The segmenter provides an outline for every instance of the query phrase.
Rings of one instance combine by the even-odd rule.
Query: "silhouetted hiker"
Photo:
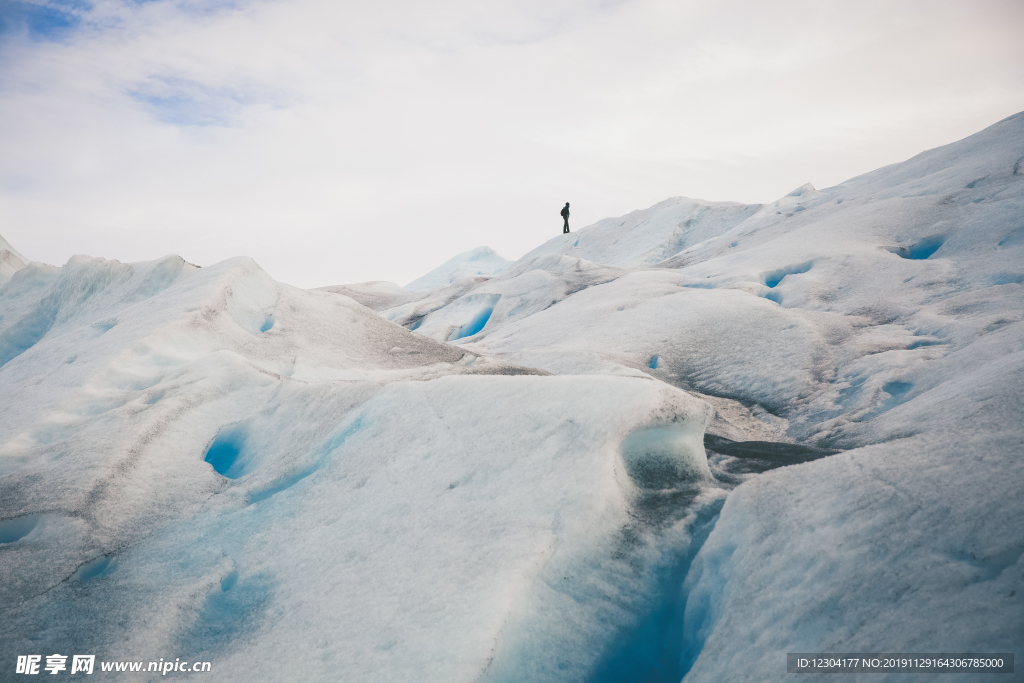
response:
[[[570,233],[568,221],[570,213],[569,208],[570,204],[567,201],[565,205],[561,211],[561,215],[564,220],[563,234]]]

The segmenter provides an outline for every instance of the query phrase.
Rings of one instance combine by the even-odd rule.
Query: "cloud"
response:
[[[59,263],[77,251],[132,261],[177,251],[193,262],[208,263],[242,253],[252,255],[276,277],[305,286],[369,279],[410,280],[459,252],[484,243],[513,258],[560,230],[558,209],[569,198],[579,225],[678,195],[768,202],[809,180],[823,187],[971,133],[1024,107],[1024,47],[1015,33],[1024,16],[1020,2],[854,2],[540,1],[336,2],[313,0],[222,2],[96,0],[92,5],[32,5],[32,12],[65,12],[66,27],[4,13],[0,52],[0,188],[1,233],[30,257]]]
[[[245,108],[260,104],[281,107],[287,106],[286,97],[281,93],[258,86],[247,87],[243,84],[215,86],[184,78],[154,75],[126,91],[127,95],[146,106],[160,122],[181,126],[229,126],[235,124]]]

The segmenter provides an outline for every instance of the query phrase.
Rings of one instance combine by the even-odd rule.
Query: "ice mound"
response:
[[[726,233],[760,211],[763,206],[726,202],[712,202],[681,197],[666,200],[647,209],[633,212],[625,216],[605,219],[574,232],[553,238],[524,256],[517,263],[528,263],[545,254],[557,253],[607,266],[622,268],[634,268],[654,265],[706,239]]]
[[[426,274],[406,285],[406,289],[415,292],[420,292],[434,289],[451,284],[466,277],[481,276],[487,277],[495,275],[507,268],[510,262],[499,255],[489,247],[482,246],[458,255]]]
[[[544,254],[529,262],[521,261],[495,279],[466,279],[449,286],[435,290],[414,302],[382,311],[385,318],[440,341],[454,341],[472,336],[486,328],[490,332],[544,310],[574,293],[592,285],[610,281],[625,271],[605,267],[583,260],[556,254]]]

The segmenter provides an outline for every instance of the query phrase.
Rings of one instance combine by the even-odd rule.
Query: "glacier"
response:
[[[751,205],[677,198],[552,239],[511,264],[484,247],[461,255],[407,286],[375,281],[304,290],[277,282],[245,256],[201,268],[174,256],[133,265],[78,255],[60,267],[29,261],[0,238],[0,636],[4,651],[0,679],[13,680],[15,654],[93,653],[101,660],[189,659],[213,662],[210,680],[483,681],[783,681],[787,652],[1019,652],[1024,650],[1024,388],[1024,116],[1022,112],[962,140],[819,191],[808,183],[773,203]],[[950,681],[988,680],[973,674],[945,674]],[[871,680],[905,680],[906,674],[872,674]]]

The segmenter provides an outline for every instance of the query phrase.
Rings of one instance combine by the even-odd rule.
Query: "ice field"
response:
[[[17,654],[92,653],[107,661],[182,657],[213,662],[210,681],[677,682],[784,680],[786,652],[1024,652],[1024,117],[1022,112],[962,140],[822,190],[807,184],[771,204],[750,205],[679,197],[554,238],[511,264],[485,246],[463,253],[405,287],[380,281],[304,291],[276,281],[245,256],[200,269],[176,256],[133,265],[78,255],[60,267],[31,262],[0,237],[0,633],[6,663]],[[1006,675],[944,674],[948,681],[1006,680]],[[921,680],[911,675],[846,675],[845,680]],[[0,681],[19,679],[5,662]]]

